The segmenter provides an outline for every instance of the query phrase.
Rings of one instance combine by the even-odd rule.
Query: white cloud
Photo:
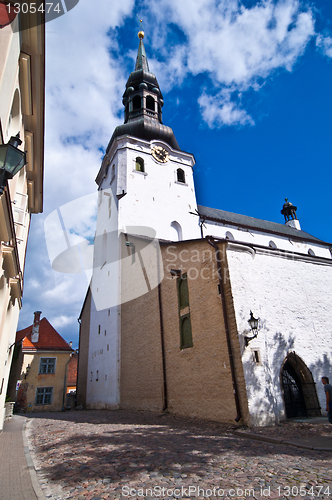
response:
[[[239,125],[254,124],[253,119],[249,116],[245,110],[241,108],[239,104],[231,100],[232,89],[228,88],[224,89],[215,96],[208,95],[204,91],[198,100],[203,118],[210,128],[216,126],[224,125],[228,126],[241,124]]]
[[[253,123],[246,111],[238,108],[233,102],[225,101],[223,93],[216,95],[216,90],[229,89],[233,92],[240,93],[250,89],[256,89],[257,80],[268,78],[281,68],[291,71],[299,57],[303,54],[310,39],[314,34],[314,19],[310,9],[304,10],[299,1],[295,0],[267,1],[258,3],[250,8],[246,8],[237,1],[223,0],[219,2],[212,0],[183,1],[165,0],[161,10],[159,0],[147,0],[151,14],[151,28],[157,30],[160,41],[159,50],[165,60],[164,71],[160,71],[163,83],[181,83],[185,76],[203,74],[209,78],[214,90],[209,96],[206,88],[199,99],[203,118],[210,125],[227,125]],[[184,40],[173,45],[166,44],[171,22],[182,30]],[[154,16],[159,20],[159,24],[154,28],[155,23]],[[218,111],[218,95],[221,99]],[[169,24],[165,26],[165,18]],[[211,110],[207,109],[210,102]],[[163,65],[159,63],[158,68]]]
[[[316,39],[316,46],[321,50],[323,54],[329,57],[332,57],[332,37],[328,36],[324,36],[320,34],[319,34]]]
[[[76,334],[77,326],[77,318],[74,316],[65,316],[62,315],[58,316],[53,316],[49,318],[49,320],[52,325],[55,329],[60,328],[60,329],[64,327],[70,326],[74,326],[75,324],[75,330],[73,327],[73,337],[78,336],[74,334]]]

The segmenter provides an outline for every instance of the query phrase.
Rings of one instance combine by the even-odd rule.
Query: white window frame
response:
[[[36,388],[36,392],[35,405],[37,406],[44,405],[48,405],[52,404],[53,394],[53,387],[38,387]],[[45,397],[50,395],[50,400],[49,402],[45,402]],[[38,402],[38,397],[39,397],[42,396],[42,402]]]
[[[39,375],[42,375],[55,374],[56,370],[56,364],[57,358],[55,357],[42,357],[40,358],[39,369]],[[54,370],[52,371],[41,371],[41,368],[42,364],[44,365],[45,364],[48,369],[49,364],[54,366]],[[54,360],[54,362],[50,363],[48,363],[48,360]],[[47,360],[47,362],[45,363],[42,363],[42,360]]]

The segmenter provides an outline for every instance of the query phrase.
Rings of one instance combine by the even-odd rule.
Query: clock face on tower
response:
[[[158,162],[165,163],[167,162],[169,158],[169,154],[163,147],[159,146],[154,146],[151,151],[153,156]]]

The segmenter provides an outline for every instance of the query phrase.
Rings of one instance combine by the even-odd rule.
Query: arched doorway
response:
[[[289,353],[282,367],[281,374],[281,382],[283,393],[286,414],[287,418],[306,417],[312,417],[321,416],[320,408],[315,385],[311,372],[302,359],[294,352]]]

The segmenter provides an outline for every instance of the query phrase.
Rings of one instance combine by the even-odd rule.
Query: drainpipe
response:
[[[66,364],[65,369],[64,385],[63,392],[63,400],[62,411],[65,411],[65,400],[66,396],[67,382],[67,373],[69,362],[71,358],[71,354],[70,357]]]
[[[237,385],[232,347],[230,339],[230,331],[228,321],[227,311],[226,304],[222,270],[221,266],[221,262],[219,258],[219,253],[220,251],[218,247],[214,242],[212,236],[207,236],[206,239],[209,244],[215,249],[216,260],[218,272],[219,286],[220,290],[221,300],[223,311],[224,324],[226,336],[228,351],[232,379],[234,394],[237,415],[234,421],[238,422],[242,418]]]
[[[168,407],[167,382],[166,377],[166,362],[165,353],[164,330],[163,314],[162,305],[161,293],[160,272],[160,260],[159,256],[160,248],[158,241],[154,246],[156,247],[157,259],[158,286],[158,297],[159,307],[160,329],[161,343],[162,361],[163,383],[163,407],[162,411],[166,411]]]
[[[158,297],[159,305],[160,327],[161,343],[162,357],[163,379],[163,386],[164,398],[163,411],[166,411],[168,407],[167,389],[166,372],[166,365],[165,352],[164,337],[163,314],[162,310],[161,291],[161,285],[159,282],[158,287]]]

